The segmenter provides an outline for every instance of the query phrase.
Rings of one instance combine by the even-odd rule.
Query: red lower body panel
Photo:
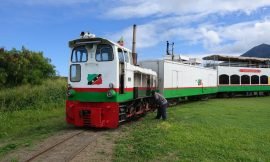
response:
[[[117,128],[119,123],[119,107],[118,103],[112,103],[108,102],[104,103],[105,102],[95,103],[88,103],[73,101],[66,101],[66,119],[67,123],[72,124],[79,127],[85,126],[89,127],[104,128]]]

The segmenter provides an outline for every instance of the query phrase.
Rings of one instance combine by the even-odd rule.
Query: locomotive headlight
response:
[[[107,97],[110,98],[114,97],[116,94],[115,90],[112,89],[107,92]]]
[[[75,90],[71,89],[67,91],[67,96],[70,97],[74,96],[75,94]]]
[[[113,89],[114,88],[114,84],[112,83],[110,83],[109,86],[110,89]]]

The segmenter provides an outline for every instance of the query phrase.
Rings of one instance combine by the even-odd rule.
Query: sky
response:
[[[9,50],[13,48],[19,49],[23,46],[33,51],[42,51],[45,57],[50,58],[55,66],[58,73],[62,76],[68,76],[68,63],[70,52],[68,45],[68,41],[78,38],[81,31],[89,31],[99,37],[107,38],[116,42],[123,36],[126,47],[131,48],[132,28],[132,24],[137,24],[137,53],[140,60],[155,58],[161,58],[166,53],[166,41],[174,42],[175,53],[188,56],[197,57],[213,54],[236,55],[242,54],[253,47],[263,43],[270,44],[270,0],[258,0],[254,1],[242,0],[135,0],[30,0],[0,0],[0,46]]]

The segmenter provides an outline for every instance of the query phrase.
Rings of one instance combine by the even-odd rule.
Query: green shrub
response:
[[[50,77],[54,77],[56,74],[55,70],[55,66],[51,64],[51,60],[48,58],[44,57],[42,52],[37,52],[31,51],[23,47],[21,48],[23,49],[19,50],[13,49],[9,51],[1,49],[0,50],[0,87],[11,87],[20,85],[28,83],[33,84],[39,84],[45,79]]]

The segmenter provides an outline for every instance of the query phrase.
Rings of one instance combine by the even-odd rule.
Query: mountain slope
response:
[[[266,44],[263,44],[256,46],[249,50],[245,53],[242,55],[240,56],[249,57],[255,57],[266,58],[270,58],[270,45]]]

